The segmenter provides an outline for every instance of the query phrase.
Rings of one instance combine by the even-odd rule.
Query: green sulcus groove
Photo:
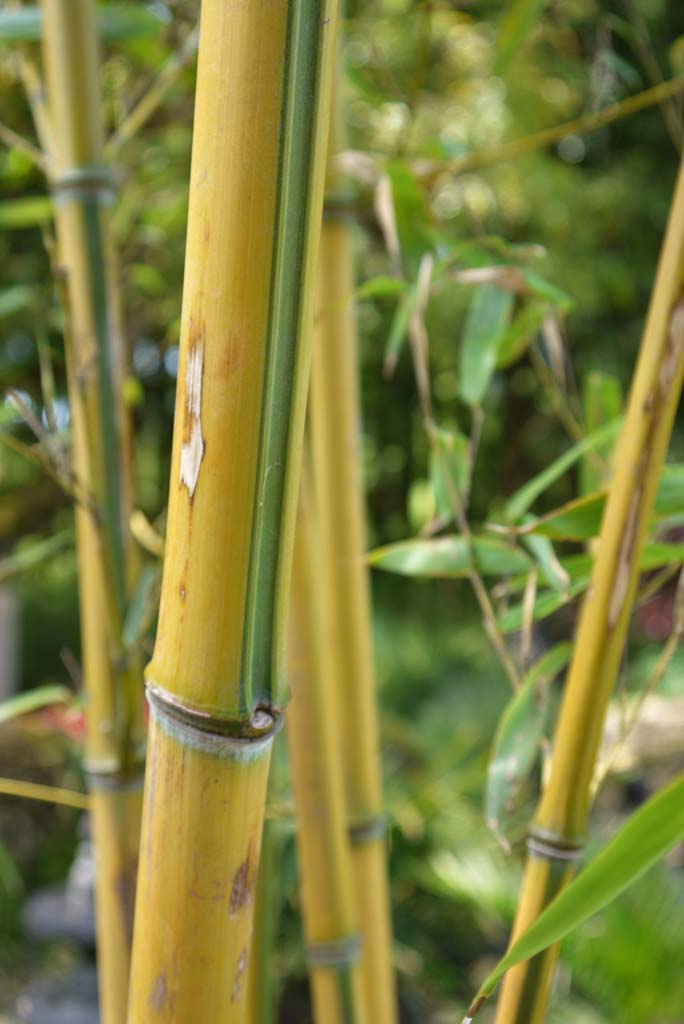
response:
[[[255,498],[255,510],[248,581],[239,708],[239,713],[248,718],[258,704],[281,704],[284,698],[278,668],[273,669],[279,638],[275,636],[281,574],[292,532],[294,509],[289,510],[287,475],[292,469],[289,456],[293,421],[303,417],[310,353],[303,321],[306,256],[311,232],[319,230],[319,224],[312,224],[312,175],[315,165],[317,108],[324,47],[323,38],[328,26],[325,0],[296,0],[290,5],[285,72],[279,178],[265,380]]]

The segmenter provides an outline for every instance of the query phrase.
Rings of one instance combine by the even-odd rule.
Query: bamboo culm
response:
[[[133,655],[122,647],[122,624],[137,568],[129,524],[131,505],[130,430],[123,396],[124,342],[109,210],[115,192],[111,173],[104,163],[99,91],[99,55],[93,0],[41,0],[44,19],[43,47],[51,145],[47,158],[56,216],[59,267],[65,299],[65,348],[71,421],[74,488],[77,498],[76,521],[83,672],[87,704],[85,762],[89,787],[96,861],[96,920],[101,1018],[105,1024],[121,1024],[125,1021],[142,790],[144,735],[142,675]]]
[[[591,782],[606,711],[620,663],[638,582],[641,554],[684,378],[684,167],[679,174],[630,395],[626,417],[616,452],[614,471],[599,536],[590,586],[584,599],[554,740],[551,771],[533,822],[528,843],[529,852],[513,936],[520,935],[571,877],[580,855],[589,812]],[[540,1024],[544,1020],[557,949],[553,949],[510,971],[503,984],[496,1017],[497,1024]]]
[[[129,1024],[186,1020],[223,1024],[244,1021],[253,909],[270,753],[285,701],[284,631],[310,347],[311,289],[322,203],[324,140],[327,133],[331,60],[337,10],[335,0],[251,0],[202,0],[179,367],[166,550],[158,628],[153,658],[146,672],[151,716],[129,1006]]]

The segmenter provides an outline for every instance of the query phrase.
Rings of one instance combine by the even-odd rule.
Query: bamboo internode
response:
[[[639,576],[641,555],[684,378],[684,168],[680,169],[626,415],[614,462],[615,469],[604,513],[590,585],[581,610],[578,629],[555,736],[551,769],[531,830],[528,859],[513,937],[520,935],[572,874],[572,864],[583,842],[590,802],[590,788],[606,710],[622,655]],[[496,1019],[499,1024],[542,1024],[556,952],[555,948],[510,971],[504,982]]]
[[[254,896],[271,744],[284,702],[282,648],[308,366],[309,281],[315,261],[323,191],[323,162],[336,8],[335,2],[204,0],[202,6],[179,368],[165,564],[157,640],[147,676],[152,716],[145,795],[129,1012],[129,1024],[158,1021],[238,1022],[244,1020]]]
[[[132,540],[128,528],[131,506],[129,427],[122,392],[124,370],[123,331],[109,218],[113,189],[111,174],[103,164],[103,142],[100,109],[98,44],[93,0],[43,0],[46,81],[53,147],[47,156],[56,214],[60,271],[65,281],[66,358],[72,430],[74,487],[77,497],[76,519],[83,671],[87,701],[85,762],[90,782],[97,875],[96,904],[101,1013],[104,1024],[122,1024],[125,1019],[141,799],[144,740],[142,679],[140,672],[122,648],[122,624],[135,570]]]
[[[293,698],[288,713],[288,743],[296,810],[301,894],[315,1021],[327,1024],[361,1024],[372,1020],[365,1003],[358,963],[360,948],[349,845],[347,837],[343,775],[336,695],[331,691],[330,606],[328,598],[331,591],[320,558],[320,537],[309,472],[303,476],[294,552],[289,666]]]

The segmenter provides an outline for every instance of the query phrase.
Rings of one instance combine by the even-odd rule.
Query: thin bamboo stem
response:
[[[134,548],[128,527],[131,507],[130,432],[123,396],[124,354],[122,323],[108,208],[112,198],[112,181],[104,165],[99,95],[99,54],[93,0],[42,0],[44,19],[43,43],[49,120],[40,104],[41,135],[50,138],[50,182],[55,202],[59,257],[67,299],[65,345],[72,431],[74,473],[87,498],[76,506],[76,522],[83,670],[87,701],[85,759],[91,796],[97,872],[96,915],[102,1020],[107,1024],[123,1024],[126,1013],[136,855],[141,802],[144,728],[141,678],[135,664],[122,650],[121,629],[135,568]]]
[[[204,0],[202,5],[181,336],[166,553],[157,639],[147,675],[151,717],[128,1023],[192,1020],[231,1024],[244,1021],[254,898],[271,746],[284,700],[282,648],[308,365],[311,269],[315,261],[323,188],[321,140],[327,132],[331,48],[338,5],[332,0]]]
[[[360,941],[353,887],[351,855],[348,843],[343,773],[336,696],[330,685],[333,669],[330,644],[331,581],[326,576],[309,473],[305,470],[302,483],[293,568],[290,674],[293,693],[288,716],[288,743],[296,808],[301,893],[307,954],[315,1021],[324,1024],[362,1024],[371,1020],[359,968]]]
[[[0,794],[8,796],[42,801],[61,805],[83,810],[89,809],[90,799],[87,794],[65,789],[60,787],[55,787],[24,780],[16,780],[3,777],[0,781]]]
[[[583,842],[591,796],[591,784],[606,711],[619,666],[638,583],[641,553],[669,440],[684,375],[684,167],[679,174],[626,415],[615,458],[615,469],[604,513],[589,590],[583,602],[575,644],[556,730],[549,780],[543,792],[530,834],[529,854],[513,936],[520,934],[571,876]],[[510,971],[504,983],[497,1012],[497,1024],[540,1024],[544,1017],[557,950],[553,949]]]
[[[336,200],[345,187],[335,168],[335,155],[342,149],[343,117],[338,89],[332,123],[327,187],[330,201],[323,228],[320,257],[311,392],[311,434],[316,502],[320,517],[321,554],[330,602],[330,672],[341,724],[346,797],[354,883],[362,940],[361,967],[366,1015],[375,1024],[392,1024],[396,1019],[396,997],[392,963],[390,912],[372,644],[369,583],[365,560],[365,516],[359,447],[360,425],[360,401],[358,379],[358,345],[353,312],[354,283],[350,232]]]

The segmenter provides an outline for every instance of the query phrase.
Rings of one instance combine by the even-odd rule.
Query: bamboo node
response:
[[[248,720],[222,720],[196,708],[185,704],[176,696],[148,681],[146,685],[146,695],[152,717],[165,733],[177,740],[184,746],[233,760],[248,760],[260,756],[268,750],[275,736],[282,726],[282,714],[277,708],[261,706],[256,708]]]
[[[378,814],[356,819],[348,826],[348,838],[351,845],[356,846],[379,839],[384,838],[388,831],[388,821],[386,815],[382,814]]]
[[[341,939],[307,945],[305,949],[306,960],[310,966],[318,968],[344,969],[348,966],[357,962],[360,956],[361,948],[361,938],[357,932]]]
[[[571,842],[561,835],[552,833],[547,833],[541,830],[535,829],[529,835],[527,841],[527,849],[529,856],[550,861],[573,862],[580,859],[583,854],[583,845]]]
[[[85,768],[85,775],[89,791],[132,792],[142,789],[144,782],[144,761],[131,767],[130,771],[126,771],[119,768],[113,770],[100,768],[98,766],[86,763]]]
[[[70,201],[81,201],[87,199],[93,199],[102,204],[111,204],[116,196],[117,184],[110,168],[94,166],[90,167],[84,166],[68,169],[51,179],[50,186],[56,205]]]

